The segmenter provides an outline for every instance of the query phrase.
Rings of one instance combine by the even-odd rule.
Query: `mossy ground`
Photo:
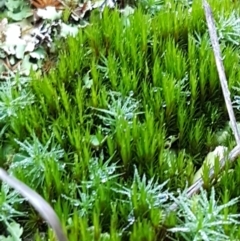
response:
[[[163,220],[164,207],[149,204],[146,189],[132,185],[135,166],[141,178],[145,173],[147,181],[153,178],[160,184],[168,180],[165,189],[175,193],[179,190],[184,190],[187,183],[191,183],[194,173],[201,165],[206,154],[217,146],[216,133],[226,125],[228,118],[210,43],[201,1],[194,1],[191,13],[184,4],[171,1],[162,6],[161,10],[153,16],[139,7],[130,18],[122,18],[117,11],[105,10],[101,21],[98,15],[93,14],[90,18],[92,25],[80,30],[77,38],[69,38],[60,44],[55,64],[49,72],[40,77],[33,73],[29,82],[23,89],[33,97],[33,103],[27,104],[22,108],[16,108],[16,114],[5,118],[1,125],[4,130],[2,134],[2,165],[44,197],[51,204],[58,214],[67,233],[70,241],[83,240],[123,240],[140,241],[166,240],[164,229],[178,224],[174,214]],[[223,37],[221,44],[227,78],[232,95],[240,94],[232,87],[237,86],[240,78],[239,57],[239,47]],[[28,215],[16,219],[24,228],[26,238],[35,234],[36,240],[40,240],[37,233],[45,232],[49,240],[55,240],[53,235],[32,208],[25,203],[15,205],[17,210],[28,211]],[[240,183],[240,163],[236,162],[233,173],[224,173],[220,183],[216,184],[218,203],[224,203],[240,194],[238,187]],[[210,1],[217,22],[221,15],[227,17],[234,11],[240,13],[240,8],[229,1],[215,1]],[[23,92],[19,86],[10,90],[15,99],[21,98]],[[239,208],[235,206],[225,212],[239,213]],[[227,142],[229,149],[235,145],[232,138]],[[240,234],[234,229],[234,234],[240,238]],[[231,227],[226,232],[232,233]]]

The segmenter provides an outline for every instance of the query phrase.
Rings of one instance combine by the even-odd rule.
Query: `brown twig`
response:
[[[58,217],[50,205],[38,194],[33,190],[23,183],[17,179],[13,177],[8,175],[6,171],[4,169],[0,168],[0,179],[7,183],[10,186],[19,192],[22,196],[26,198],[28,202],[32,204],[32,205],[39,213],[43,219],[47,221],[47,222],[52,228],[54,230],[59,241],[69,241],[63,232],[59,219],[58,218]]]
[[[230,120],[232,130],[237,144],[235,148],[230,152],[228,156],[220,160],[220,170],[222,170],[226,164],[227,161],[233,162],[240,154],[240,137],[235,116],[234,113],[230,97],[230,93],[228,88],[227,81],[222,60],[220,48],[218,40],[217,33],[211,9],[208,3],[204,0],[203,1],[203,6],[209,31],[210,39],[212,44],[215,60],[220,81],[226,105]],[[187,197],[189,198],[195,194],[199,192],[204,183],[202,178],[199,178],[196,182],[187,189]],[[178,206],[176,202],[170,206],[170,211],[175,211]],[[212,179],[214,175],[214,168],[210,168],[209,178]]]
[[[240,137],[239,132],[237,126],[236,120],[233,109],[230,97],[230,91],[229,91],[226,77],[225,73],[222,59],[218,40],[217,33],[211,9],[209,5],[206,0],[203,0],[203,5],[205,13],[207,23],[209,31],[210,38],[212,45],[215,58],[215,60],[220,81],[225,101],[230,120],[231,127],[234,134],[237,145],[240,145]]]
[[[227,161],[232,162],[240,155],[240,145],[236,145],[238,146],[235,146],[229,154],[229,155],[225,157],[220,160],[220,169],[221,171],[224,167]],[[192,197],[194,194],[198,193],[202,186],[203,186],[204,182],[202,178],[199,178],[196,182],[187,189],[187,193],[186,194],[188,198]],[[171,205],[169,209],[170,211],[174,211],[176,210],[178,206],[177,203],[175,203]],[[214,167],[212,167],[211,169],[210,167],[209,178],[212,179],[214,175]]]

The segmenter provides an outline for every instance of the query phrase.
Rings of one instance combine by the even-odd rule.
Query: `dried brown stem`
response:
[[[37,210],[43,219],[47,221],[47,222],[52,228],[54,230],[59,241],[69,241],[63,232],[59,219],[58,218],[58,217],[50,205],[38,194],[33,190],[23,183],[17,179],[13,177],[8,175],[6,171],[4,169],[0,168],[0,179],[7,183],[10,186],[19,192],[22,196],[26,198],[31,205]]]
[[[227,161],[231,162],[235,161],[235,160],[240,154],[240,145],[236,145],[238,146],[235,146],[229,154],[229,155],[225,157],[220,160],[220,170],[222,170],[226,164]],[[187,189],[187,194],[186,194],[188,198],[192,197],[194,194],[198,193],[201,188],[202,187],[204,183],[202,178],[200,178],[192,185]],[[175,211],[178,207],[177,203],[175,203],[171,205],[169,209],[171,211]],[[209,178],[212,179],[214,175],[214,167],[210,168]]]
[[[222,60],[220,48],[218,40],[217,33],[211,9],[209,5],[206,0],[203,0],[203,5],[209,32],[215,58],[215,60],[220,81],[225,101],[229,116],[232,130],[234,134],[237,145],[229,154],[228,156],[220,160],[220,169],[222,170],[226,164],[227,161],[233,162],[240,154],[240,137],[235,116],[234,113],[230,97],[230,93],[228,88],[227,81]],[[187,189],[187,197],[189,198],[195,194],[199,192],[204,183],[202,178],[199,178],[194,184]],[[175,203],[170,206],[170,211],[175,211],[178,207],[177,203]],[[212,179],[214,175],[214,168],[210,168],[209,178]]]
[[[229,91],[226,77],[225,73],[219,44],[218,40],[217,33],[211,9],[209,5],[206,0],[203,0],[203,5],[205,13],[207,23],[209,31],[210,38],[212,45],[215,58],[215,60],[220,81],[225,101],[229,116],[230,120],[231,127],[234,134],[237,145],[240,145],[240,137],[239,132],[237,126],[236,120],[233,109],[230,97],[230,91]]]

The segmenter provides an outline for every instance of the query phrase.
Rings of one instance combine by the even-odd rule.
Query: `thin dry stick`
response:
[[[223,169],[227,161],[233,162],[240,154],[240,137],[232,105],[230,97],[230,93],[228,87],[225,73],[220,51],[220,48],[217,36],[217,33],[211,9],[208,3],[204,0],[203,1],[203,5],[207,22],[208,27],[211,41],[213,48],[215,59],[216,64],[221,85],[224,97],[228,112],[230,120],[232,130],[234,134],[237,145],[229,154],[228,156],[220,160],[220,169]],[[187,193],[187,197],[189,198],[195,194],[199,192],[200,188],[202,187],[204,183],[202,178],[199,178],[193,185],[188,188]],[[171,212],[177,209],[178,205],[175,203],[169,207]],[[210,168],[209,178],[212,179],[214,175],[214,168]]]
[[[235,146],[229,154],[229,155],[225,157],[220,160],[220,169],[221,171],[224,167],[227,161],[231,162],[235,161],[235,160],[239,155],[240,157],[240,145],[236,145],[238,146]],[[199,178],[194,184],[190,186],[187,190],[186,196],[189,198],[193,196],[194,194],[198,193],[202,186],[203,186],[204,182],[202,178]],[[170,206],[169,211],[174,211],[178,208],[178,204],[176,203],[174,203]],[[209,177],[211,179],[213,178],[214,174],[214,167],[210,168]]]
[[[8,175],[6,171],[4,169],[0,168],[0,179],[7,183],[10,186],[16,190],[31,203],[34,208],[38,211],[42,218],[48,222],[48,223],[52,228],[54,230],[59,241],[69,241],[63,232],[59,219],[58,218],[58,217],[50,205],[38,194],[26,185],[17,179],[13,177]]]
[[[206,1],[207,0],[203,0],[203,5],[209,31],[210,38],[212,45],[215,58],[215,60],[220,81],[225,101],[229,116],[230,120],[231,127],[234,134],[237,145],[240,145],[240,137],[239,132],[237,126],[236,120],[233,109],[230,97],[230,93],[229,91],[226,77],[222,60],[219,43],[218,40],[217,33],[211,9],[209,5]]]

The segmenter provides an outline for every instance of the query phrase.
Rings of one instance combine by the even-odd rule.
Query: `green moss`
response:
[[[171,9],[167,3],[156,15],[151,15],[139,9],[126,20],[116,11],[105,11],[101,20],[93,16],[90,18],[92,25],[80,30],[76,38],[69,38],[60,46],[56,66],[47,74],[41,77],[34,75],[26,88],[34,97],[34,103],[16,109],[16,114],[7,118],[8,127],[4,134],[4,145],[10,144],[14,147],[15,155],[24,154],[16,140],[23,142],[27,140],[33,145],[37,142],[44,144],[51,140],[46,148],[50,153],[55,145],[65,152],[57,163],[47,159],[43,164],[44,179],[41,186],[37,185],[39,180],[26,176],[30,169],[26,168],[19,171],[10,166],[10,170],[27,184],[34,188],[53,205],[69,234],[69,240],[153,240],[161,240],[164,223],[174,225],[176,218],[171,216],[163,222],[162,211],[164,207],[151,208],[144,206],[140,207],[133,189],[131,204],[118,201],[126,194],[126,190],[118,190],[117,184],[131,188],[135,165],[141,177],[145,172],[147,180],[155,176],[160,184],[168,179],[167,188],[175,193],[179,188],[184,189],[187,183],[191,182],[195,168],[200,166],[206,154],[218,144],[214,140],[214,134],[225,125],[228,119],[211,48],[200,1],[194,1],[191,14],[184,5],[170,1]],[[238,48],[230,43],[222,43],[225,66],[230,88],[236,85],[240,74],[238,66]],[[237,187],[239,168],[237,163],[234,177],[223,176],[218,194],[222,198],[229,189],[229,196],[234,197],[238,195]],[[234,6],[227,1],[210,1],[215,13],[230,12]],[[30,215],[29,222],[20,221],[27,226],[42,228]],[[144,200],[149,193],[140,192],[140,200]],[[35,153],[31,161],[42,155]],[[49,240],[55,240],[49,230]],[[33,169],[33,175],[37,175],[37,170]],[[116,162],[118,167],[112,166]]]

